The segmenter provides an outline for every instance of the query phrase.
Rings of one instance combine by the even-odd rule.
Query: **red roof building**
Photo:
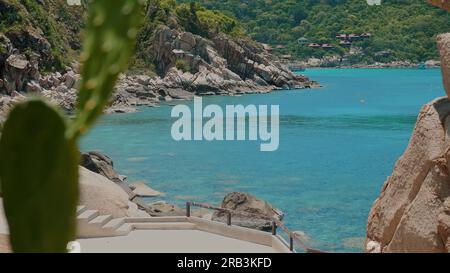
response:
[[[320,44],[314,43],[310,43],[308,46],[311,48],[319,48],[322,46]]]
[[[450,0],[428,0],[429,3],[436,6],[446,10],[449,11],[450,11]]]

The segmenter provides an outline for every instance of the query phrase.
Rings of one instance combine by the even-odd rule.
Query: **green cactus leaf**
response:
[[[88,130],[102,113],[104,108],[108,103],[119,74],[126,69],[130,56],[132,55],[139,26],[142,19],[141,9],[143,5],[143,0],[96,0],[91,3],[89,10],[89,15],[83,53],[81,55],[81,61],[83,62],[82,77],[78,99],[77,110],[77,117],[70,129],[68,135],[73,138],[77,138]]]
[[[75,142],[71,139],[67,139],[65,132],[67,128],[65,118],[56,109],[39,99],[32,99],[17,105],[11,112],[4,126],[0,142],[0,177],[3,196],[5,214],[9,224],[10,232],[10,241],[14,252],[66,252],[66,246],[69,241],[74,240],[76,233],[76,206],[78,202],[78,163],[79,157]]]

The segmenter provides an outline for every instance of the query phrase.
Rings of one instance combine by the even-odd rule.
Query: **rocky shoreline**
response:
[[[154,217],[175,216],[186,216],[186,210],[175,205],[162,201],[154,201],[153,199],[163,195],[161,192],[151,189],[144,182],[134,183],[129,183],[127,177],[120,175],[115,171],[113,161],[107,156],[99,152],[92,152],[81,153],[80,173],[81,203],[87,205],[92,209],[99,209],[110,210],[109,214],[117,213],[118,210],[124,210],[123,215],[130,216],[150,216]],[[282,221],[284,213],[263,200],[261,200],[247,193],[243,193],[233,192],[226,195],[220,205],[221,208],[228,209],[235,211],[237,215],[233,215],[233,224],[244,227],[266,231],[270,231],[272,227],[272,217]],[[226,222],[226,214],[219,212],[212,213],[207,210],[202,209],[198,210],[193,209],[192,215],[198,217],[221,222]],[[128,196],[127,201],[111,200],[115,196]],[[107,206],[97,204],[98,200],[110,200],[111,204]],[[104,189],[98,189],[99,185],[94,181],[101,180]],[[116,204],[127,204],[122,206],[127,208],[116,208]],[[148,199],[143,198],[152,198],[152,203],[148,203]]]
[[[122,75],[117,83],[114,95],[107,113],[123,113],[136,111],[137,106],[157,106],[161,101],[182,100],[189,100],[196,96],[227,95],[238,95],[254,93],[267,93],[275,90],[286,89],[301,89],[318,87],[319,84],[302,75],[295,75],[275,57],[269,54],[258,44],[248,40],[240,39],[231,39],[225,35],[219,34],[209,40],[189,32],[184,32],[166,27],[161,27],[149,42],[149,46],[156,54],[154,58],[156,75]],[[66,67],[63,71],[41,75],[39,65],[41,56],[37,54],[25,54],[20,52],[6,36],[0,35],[0,44],[0,115],[4,115],[14,104],[29,95],[42,95],[69,113],[74,110],[77,97],[77,88],[81,80],[77,63],[73,63],[72,67]],[[39,38],[44,40],[40,44],[46,44],[44,37]]]
[[[296,62],[296,66],[301,66],[305,68],[428,68],[440,68],[441,64],[439,60],[429,60],[423,63],[418,63],[407,61],[378,62],[372,63],[371,64],[365,63],[356,63],[342,62],[338,56],[332,56],[320,59],[316,58],[311,58],[305,61]]]

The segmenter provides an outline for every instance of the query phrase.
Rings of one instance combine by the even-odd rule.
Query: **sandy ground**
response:
[[[135,253],[230,253],[265,253],[276,252],[270,247],[264,246],[209,233],[193,230],[138,230],[132,232],[126,236],[107,238],[81,239],[77,241],[81,244],[81,252],[85,253],[106,252],[112,253],[116,252]]]

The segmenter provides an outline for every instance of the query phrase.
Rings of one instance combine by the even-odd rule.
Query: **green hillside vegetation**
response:
[[[372,34],[372,38],[354,42],[353,46],[362,48],[362,54],[353,57],[355,62],[364,60],[369,62],[376,61],[407,60],[418,62],[437,58],[435,39],[436,34],[450,30],[450,14],[443,10],[428,5],[425,0],[382,0],[381,6],[369,6],[365,0],[198,0],[201,4],[207,8],[221,11],[228,15],[236,17],[243,25],[249,35],[257,41],[274,45],[281,45],[285,47],[276,49],[277,54],[293,54],[296,58],[319,57],[330,55],[343,55],[349,52],[348,47],[339,46],[339,40],[335,38],[336,34],[343,33],[348,34],[352,33],[359,34],[368,32]],[[308,38],[307,43],[328,43],[332,45],[333,49],[310,49],[307,44],[299,46],[298,39],[302,37]],[[382,57],[376,53],[382,51],[392,51],[391,55]],[[191,0],[178,0],[183,3]]]
[[[153,61],[155,53],[148,46],[148,42],[152,37],[157,29],[164,26],[168,26],[173,29],[190,32],[201,36],[205,38],[210,38],[220,32],[235,37],[244,36],[244,30],[237,20],[231,17],[227,16],[220,12],[206,9],[197,3],[192,2],[188,3],[178,3],[174,0],[148,0],[145,11],[146,15],[144,23],[138,37],[136,54],[132,61],[133,62],[132,69],[137,72],[146,72],[153,71]]]
[[[0,33],[4,34],[13,41],[14,45],[24,52],[38,51],[37,45],[29,41],[26,32],[31,29],[40,31],[36,32],[46,39],[51,44],[51,56],[42,62],[44,69],[60,69],[76,57],[76,51],[80,50],[79,34],[83,26],[84,12],[82,7],[69,7],[65,0],[44,0],[40,1],[32,0],[0,0]]]
[[[76,59],[81,47],[81,39],[83,35],[84,21],[86,14],[86,0],[82,7],[68,6],[66,0],[0,0],[0,34],[5,34],[22,53],[40,52],[37,44],[29,41],[28,29],[34,30],[51,44],[51,52],[49,57],[41,56],[41,67],[45,70],[59,70]],[[243,36],[245,32],[237,20],[220,12],[206,9],[197,3],[178,3],[174,0],[146,0],[145,9],[141,12],[145,13],[145,20],[141,28],[138,38],[136,53],[132,60],[131,71],[153,74],[153,57],[154,53],[148,46],[148,42],[152,37],[156,29],[164,25],[183,31],[188,31],[206,38],[210,38],[219,32],[234,36]]]

